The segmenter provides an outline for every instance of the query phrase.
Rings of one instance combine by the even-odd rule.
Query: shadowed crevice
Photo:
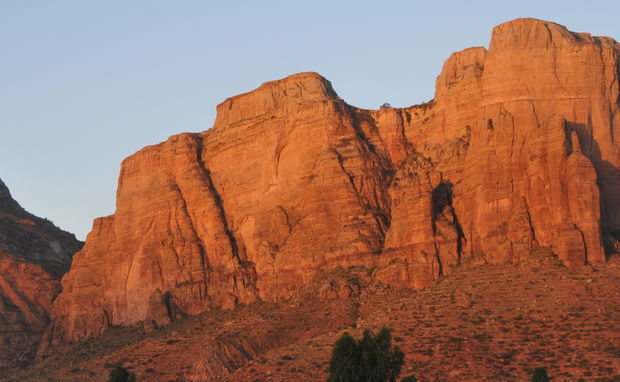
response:
[[[242,265],[242,260],[239,255],[239,248],[236,240],[232,232],[229,227],[223,201],[213,182],[210,170],[207,169],[202,159],[202,154],[203,146],[202,137],[198,137],[197,143],[196,158],[206,184],[215,202],[219,217],[226,235],[230,244],[233,257]]]
[[[391,225],[391,201],[388,195],[388,188],[391,183],[395,173],[394,167],[388,153],[377,149],[376,145],[372,143],[362,127],[362,122],[366,122],[372,128],[376,128],[376,123],[371,117],[363,113],[359,113],[354,110],[349,110],[352,122],[352,126],[355,131],[357,140],[361,145],[360,149],[360,154],[370,157],[378,172],[379,183],[374,186],[379,188],[380,194],[378,196],[375,187],[374,202],[377,206],[371,210],[382,237],[382,248],[385,236]],[[381,135],[377,133],[378,139],[382,140]]]
[[[457,233],[457,254],[458,262],[461,262],[462,253],[465,236],[453,206],[453,183],[444,181],[432,190],[431,197],[431,220],[433,235],[434,237],[437,233],[437,221],[446,211],[448,214],[448,219]],[[440,275],[442,270],[440,255],[437,249],[437,245],[435,245],[437,258],[440,266]]]
[[[166,309],[167,315],[171,323],[172,322],[177,318],[178,311],[177,307],[173,300],[174,299],[172,294],[170,291],[166,291],[163,295],[162,297],[162,301]]]
[[[620,212],[617,207],[617,191],[620,190],[620,169],[608,160],[603,159],[603,154],[598,141],[594,138],[591,118],[589,117],[587,124],[570,121],[565,121],[565,127],[567,132],[574,131],[578,139],[582,154],[588,158],[592,164],[596,174],[599,193],[600,205],[600,241],[603,247],[607,259],[620,247],[620,226],[618,222]],[[566,142],[570,142],[569,138]]]

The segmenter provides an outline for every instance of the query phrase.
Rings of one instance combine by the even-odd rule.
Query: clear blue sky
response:
[[[178,132],[207,130],[212,124],[216,105],[227,97],[256,88],[260,83],[304,71],[317,71],[330,80],[341,97],[354,106],[374,109],[386,101],[395,106],[407,106],[433,98],[434,82],[444,60],[453,52],[472,46],[488,46],[492,26],[514,18],[533,17],[559,22],[574,31],[605,35],[620,39],[620,1],[360,1],[190,1],[0,0],[0,176],[25,208],[84,238],[90,229],[93,218],[113,213],[118,172],[122,159],[146,145],[157,143]]]

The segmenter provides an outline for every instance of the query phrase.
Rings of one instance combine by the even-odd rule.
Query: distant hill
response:
[[[83,243],[77,240],[73,234],[63,231],[47,220],[39,218],[27,212],[13,199],[6,185],[0,179],[0,345],[0,367],[13,366],[31,361],[44,331],[49,322],[49,315],[53,300],[60,291],[60,278],[70,267],[73,254],[82,248]]]

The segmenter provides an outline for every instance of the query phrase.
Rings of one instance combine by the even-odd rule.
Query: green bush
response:
[[[385,327],[375,334],[366,329],[361,340],[357,340],[346,332],[338,339],[332,352],[329,368],[329,382],[396,382],[404,362],[404,355],[397,346],[391,346],[391,331]]]
[[[547,371],[545,367],[539,367],[534,370],[534,372],[531,381],[534,382],[546,382],[550,381],[550,377],[548,376]]]
[[[122,365],[118,364],[114,369],[110,371],[109,378],[109,382],[135,382],[136,378],[135,373],[131,372],[131,373],[125,368]]]
[[[400,381],[403,382],[418,382],[417,378],[414,376],[408,376],[404,378]]]

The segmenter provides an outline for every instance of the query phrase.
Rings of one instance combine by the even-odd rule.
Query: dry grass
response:
[[[404,350],[406,361],[402,375],[414,375],[422,381],[526,381],[535,367],[546,366],[554,381],[620,381],[620,265],[615,260],[597,270],[587,268],[576,270],[567,269],[550,258],[538,258],[519,265],[486,266],[459,271],[422,291],[396,290],[363,284],[361,295],[348,300],[331,299],[326,302],[314,297],[318,285],[312,285],[296,300],[280,303],[255,303],[230,312],[213,311],[184,319],[148,334],[139,329],[113,329],[98,339],[63,349],[57,355],[12,376],[4,376],[6,380],[26,380],[105,381],[110,368],[120,361],[145,381],[208,380],[208,375],[216,375],[212,380],[236,381],[324,381],[332,345],[344,330],[360,336],[362,329],[387,326],[393,329],[394,342]],[[346,271],[328,273],[318,284],[330,279],[348,277]]]

